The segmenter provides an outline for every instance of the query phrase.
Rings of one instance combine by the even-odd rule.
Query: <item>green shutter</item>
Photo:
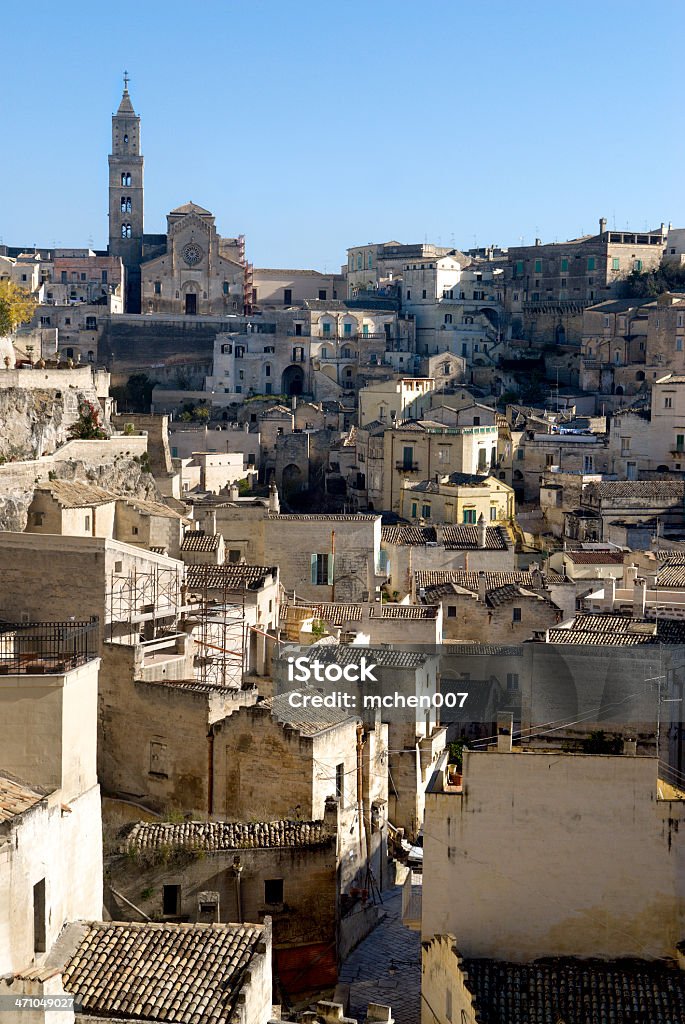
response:
[[[327,579],[328,585],[332,585],[334,580],[334,554],[329,554],[327,558],[328,568],[328,574]]]
[[[316,585],[317,582],[317,554],[311,554],[311,582]]]

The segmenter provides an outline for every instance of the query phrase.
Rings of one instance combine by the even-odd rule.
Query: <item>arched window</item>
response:
[[[615,390],[615,394],[618,395],[623,395],[624,391],[623,387],[620,385],[618,385]]]
[[[636,376],[636,380],[640,382],[644,381],[645,379],[645,375],[644,371],[637,371]]]
[[[132,206],[131,197],[126,197],[122,196],[121,199],[121,205],[120,203],[122,213],[132,211]]]
[[[124,143],[127,144],[128,144],[129,140],[129,138],[128,134],[125,134],[123,138]]]
[[[130,223],[122,223],[121,228],[121,237],[127,239],[132,237],[132,229]]]
[[[121,186],[131,186],[131,176],[130,172],[121,172]]]

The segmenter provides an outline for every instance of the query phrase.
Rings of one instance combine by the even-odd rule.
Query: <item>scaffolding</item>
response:
[[[140,639],[151,640],[177,630],[178,620],[183,610],[182,574],[179,568],[154,565],[142,571],[134,565],[128,572],[112,570],[107,581],[105,639],[109,641],[135,645]]]
[[[239,592],[229,585],[229,576],[221,571],[222,567],[208,564],[192,567],[199,579],[193,589],[193,595],[199,596],[199,603],[188,620],[192,627],[192,634],[198,649],[195,662],[196,675],[199,681],[216,686],[237,689],[241,688],[247,659],[247,645],[249,633],[246,620],[246,585]]]

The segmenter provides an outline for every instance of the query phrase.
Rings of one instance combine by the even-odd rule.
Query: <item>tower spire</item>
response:
[[[128,84],[130,80],[130,78],[127,70],[124,70],[123,76],[124,88],[124,92],[128,94]]]

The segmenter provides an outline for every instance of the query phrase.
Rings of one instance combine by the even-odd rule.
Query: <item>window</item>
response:
[[[344,763],[341,763],[335,766],[335,795],[341,801],[341,805],[344,801],[344,790],[345,768]]]
[[[422,507],[422,514],[421,512],[423,518],[428,519],[431,517],[431,508],[430,504],[423,504]]]
[[[522,614],[522,609],[519,607],[514,607],[512,611],[512,622],[516,623],[521,622]]]
[[[413,462],[414,450],[413,446],[403,446],[403,457],[402,470],[411,470],[413,467]]]
[[[180,885],[171,885],[163,884],[162,901],[162,912],[163,916],[179,916],[181,904],[181,889]]]
[[[160,295],[162,291],[162,285],[161,281],[155,281],[154,284],[154,294],[156,295]]]
[[[290,305],[292,302],[292,289],[284,289],[283,299],[284,305]]]
[[[519,677],[518,673],[507,673],[507,690],[514,691],[519,689]]]
[[[594,271],[596,268],[596,261],[595,257],[587,257],[587,271]]]
[[[422,298],[425,299],[427,298],[427,291],[428,290],[424,289],[422,291]]]
[[[84,518],[84,528],[86,531],[90,531],[91,527],[91,519],[90,515],[86,515]]]
[[[480,424],[480,416],[474,416],[473,419],[473,425],[475,426],[479,426]]]
[[[438,462],[444,464],[450,462],[450,448],[446,446],[444,447],[438,447]]]
[[[363,257],[361,253],[357,253],[357,269],[358,271],[363,269]]]
[[[304,347],[294,347],[292,351],[292,362],[304,362]]]
[[[44,315],[40,317],[40,326],[45,327],[50,326],[50,316]],[[65,318],[65,323],[69,322]]]
[[[97,327],[97,321],[96,317],[92,316],[86,316],[85,326],[87,330],[95,330]]]
[[[568,272],[569,266],[569,262],[568,258],[562,258],[561,261],[561,272],[564,273]]]
[[[475,509],[463,509],[463,524],[476,524],[477,520],[476,511]]]
[[[676,351],[681,352],[683,349],[683,338],[681,337],[677,337],[676,340]]]
[[[585,455],[583,462],[583,472],[588,473],[594,472],[594,460],[592,455]]]
[[[612,260],[612,270],[617,272],[620,268],[620,259],[617,257],[613,257]]]
[[[621,437],[621,454],[625,454],[630,451],[631,443],[631,437]]]
[[[167,745],[159,740],[154,740],[150,742],[150,763],[149,774],[167,777]]]
[[[537,275],[538,274],[542,273],[542,260],[540,259],[536,259],[534,265],[534,271]]]
[[[331,332],[331,323],[327,321],[322,323],[322,332],[323,336],[330,336]]]
[[[517,260],[515,264],[515,276],[522,276],[524,272],[524,260]]]
[[[643,262],[640,258],[633,261],[633,269],[637,272],[641,272],[643,268]]]
[[[344,323],[343,328],[343,332],[344,336],[351,336],[352,332],[352,324],[350,323]]]
[[[671,409],[672,407],[672,397],[668,396],[664,398],[664,408],[667,409]]]
[[[128,172],[121,172],[121,186],[131,186],[131,174]]]
[[[417,504],[416,502],[412,502],[411,507],[411,517],[413,518],[417,518]]]
[[[235,358],[238,359],[243,358],[245,353],[245,345],[236,345],[235,350]]]
[[[139,533],[139,529],[136,525],[131,527],[131,532],[133,536],[137,536]]]
[[[367,269],[372,269],[373,267],[373,257],[371,253],[369,253],[367,257]]]
[[[284,879],[266,879],[264,882],[264,900],[266,905],[279,905],[283,903],[284,899]]]
[[[447,618],[456,618],[457,609],[455,605],[450,605],[447,609]]]
[[[445,314],[444,319],[444,323],[447,324],[452,324],[453,320],[453,318],[452,314]]]
[[[33,885],[33,920],[34,942],[34,951],[37,953],[46,951],[47,947],[46,924],[46,892],[45,877]]]
[[[318,292],[318,296],[319,300],[325,301],[327,297],[327,293],[325,289],[320,289]]]
[[[676,434],[676,451],[685,451],[685,434]]]
[[[122,213],[131,212],[132,208],[131,198],[127,196],[121,196],[120,209]]]
[[[127,239],[132,237],[132,229],[130,223],[123,223],[121,226],[121,237]]]
[[[369,334],[369,324],[365,322],[362,326],[362,335],[364,336],[368,336]]]
[[[332,585],[333,581],[333,557],[330,553],[311,554],[311,582],[315,585],[319,586],[326,585]]]
[[[498,517],[498,511],[497,506],[491,506],[490,509],[490,520],[492,521],[496,521]]]
[[[239,549],[229,549],[228,554],[228,563],[238,563],[240,560],[241,554]]]
[[[271,376],[271,365],[267,363],[264,368],[265,376],[267,377]]]
[[[406,297],[408,301],[409,300],[411,299],[411,290],[409,289],[407,289]]]

